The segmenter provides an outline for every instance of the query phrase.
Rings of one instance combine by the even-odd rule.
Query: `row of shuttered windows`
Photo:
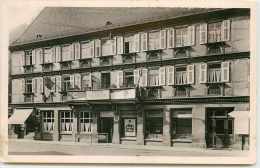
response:
[[[112,72],[115,77],[115,88],[133,87],[139,85],[140,87],[153,86],[177,85],[190,84],[195,84],[195,64],[191,64],[184,67],[180,67],[170,66],[160,67],[156,69],[148,69],[144,68],[140,69],[136,69],[132,71],[125,72],[121,70],[110,72],[108,72],[109,78],[102,78],[103,76],[99,80],[101,88],[110,88],[110,75]],[[45,85],[45,91],[54,92],[66,91],[70,90],[81,90],[90,89],[94,87],[94,89],[101,89],[94,86],[96,81],[97,83],[97,77],[89,73],[83,74],[75,74],[59,76],[39,77],[31,79],[19,79],[25,82],[25,92],[28,93],[32,92],[37,94],[37,92],[42,93]],[[203,63],[199,65],[200,70],[199,73],[199,79],[200,83],[207,83],[230,82],[230,62],[223,62],[218,64],[209,64]]]
[[[96,57],[112,55],[128,53],[133,53],[150,50],[154,50],[187,46],[191,46],[195,45],[195,26],[194,25],[181,28],[170,28],[156,31],[139,33],[133,35],[125,36],[116,36],[110,39],[98,39],[87,41],[77,42],[70,44],[45,48],[39,48],[25,51],[25,59],[20,60],[22,65],[30,65],[48,63],[60,62],[91,58]],[[225,20],[220,22],[205,24],[200,24],[199,28],[200,28],[199,40],[200,44],[210,43],[224,41],[228,41],[230,38],[230,20]]]

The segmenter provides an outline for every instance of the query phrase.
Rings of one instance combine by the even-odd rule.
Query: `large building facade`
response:
[[[20,39],[10,46],[11,56],[11,102],[12,114],[9,119],[10,128],[10,136],[21,131],[25,132],[24,138],[28,137],[40,140],[71,141],[90,143],[103,143],[153,145],[212,147],[240,147],[241,137],[236,131],[235,127],[242,117],[247,116],[250,109],[249,97],[250,93],[250,57],[249,34],[250,11],[246,9],[166,9],[152,18],[139,18],[138,14],[130,16],[131,24],[125,22],[128,18],[116,25],[117,17],[127,17],[113,15],[114,8],[106,14],[107,21],[101,26],[97,26],[84,32],[71,33],[69,27],[70,20],[67,19],[67,24],[59,27],[60,32],[55,34],[51,24],[45,25],[45,33],[39,23],[44,19],[48,22],[46,16],[53,14],[57,24],[61,24],[58,16],[70,11],[70,16],[74,12],[68,8],[45,8]],[[158,9],[148,9],[148,16]],[[85,20],[86,24],[93,24],[91,20]],[[125,16],[129,10],[139,10],[141,9],[126,9]]]

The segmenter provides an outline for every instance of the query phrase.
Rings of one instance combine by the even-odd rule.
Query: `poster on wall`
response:
[[[125,136],[136,136],[136,119],[124,119]]]

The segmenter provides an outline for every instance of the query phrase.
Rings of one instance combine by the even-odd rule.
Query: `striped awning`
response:
[[[32,113],[33,109],[14,109],[14,113],[13,114],[9,119],[8,124],[24,124],[27,119],[30,115]]]

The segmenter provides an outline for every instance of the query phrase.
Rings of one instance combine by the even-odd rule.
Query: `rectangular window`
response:
[[[186,139],[191,140],[192,134],[192,110],[190,109],[176,109],[172,111],[172,135],[173,139]]]
[[[124,135],[122,136],[127,137],[136,137],[136,118],[124,118],[123,121],[123,127]]]
[[[92,86],[91,87],[92,83],[91,85],[92,81],[91,74],[90,73],[88,74],[82,74],[81,78],[82,86],[82,90],[86,91],[87,90],[91,90]]]
[[[148,73],[148,78],[149,86],[159,86],[159,69],[157,68],[155,69],[150,69]]]
[[[125,36],[124,39],[124,53],[126,54],[134,52],[134,36],[132,35],[127,35],[129,36]]]
[[[54,128],[54,111],[50,111],[52,110],[48,111],[42,111],[43,123],[43,131],[46,132],[53,132]]]
[[[91,112],[81,111],[80,114],[80,132],[83,133],[91,133],[92,131],[91,125],[92,121],[92,119]]]
[[[175,84],[178,85],[183,85],[187,84],[187,76],[186,67],[176,67],[175,72]]]
[[[67,91],[71,89],[71,81],[70,76],[64,76],[62,82],[62,91]]]
[[[102,89],[106,89],[110,88],[110,73],[109,72],[107,73],[101,73],[101,87]]]
[[[175,29],[175,46],[178,47],[188,46],[189,45],[188,32],[188,27],[184,27],[186,28],[181,28]]]
[[[209,64],[208,67],[208,83],[217,83],[221,82],[221,64],[219,63],[215,64]]]
[[[26,79],[25,82],[25,93],[32,93],[32,86],[33,88],[32,83],[32,79]]]
[[[163,132],[163,114],[162,110],[148,110],[150,111],[146,111],[146,138],[149,139],[155,139],[160,140],[162,138]]]
[[[32,65],[32,50],[28,50],[26,51],[25,52],[25,65]]]
[[[101,48],[102,52],[101,50],[102,56],[109,56],[114,54],[113,47],[114,49],[113,44],[114,46],[114,40],[108,39],[103,39],[101,42],[102,46],[101,44]]]
[[[221,40],[221,28],[222,22],[217,22],[213,23],[209,23],[208,26],[208,42],[211,43],[216,42],[220,42]]]
[[[124,74],[124,83],[125,87],[134,87],[134,76],[133,71],[125,71]]]
[[[154,32],[149,32],[148,37],[149,41],[148,39],[148,46],[149,50],[155,50],[160,49],[160,31],[152,31]]]
[[[86,59],[94,57],[94,41],[90,42],[90,41],[86,42],[82,42],[81,45],[81,59]],[[98,48],[97,50],[99,50]]]
[[[60,111],[60,129],[62,134],[71,134],[73,129],[73,115],[72,111]]]
[[[44,63],[52,63],[53,62],[53,58],[51,57],[53,57],[52,52],[52,48],[45,48],[44,51]]]
[[[71,61],[72,60],[71,57],[71,46],[69,45],[65,45],[67,46],[62,46],[61,50],[62,60],[63,61]]]

